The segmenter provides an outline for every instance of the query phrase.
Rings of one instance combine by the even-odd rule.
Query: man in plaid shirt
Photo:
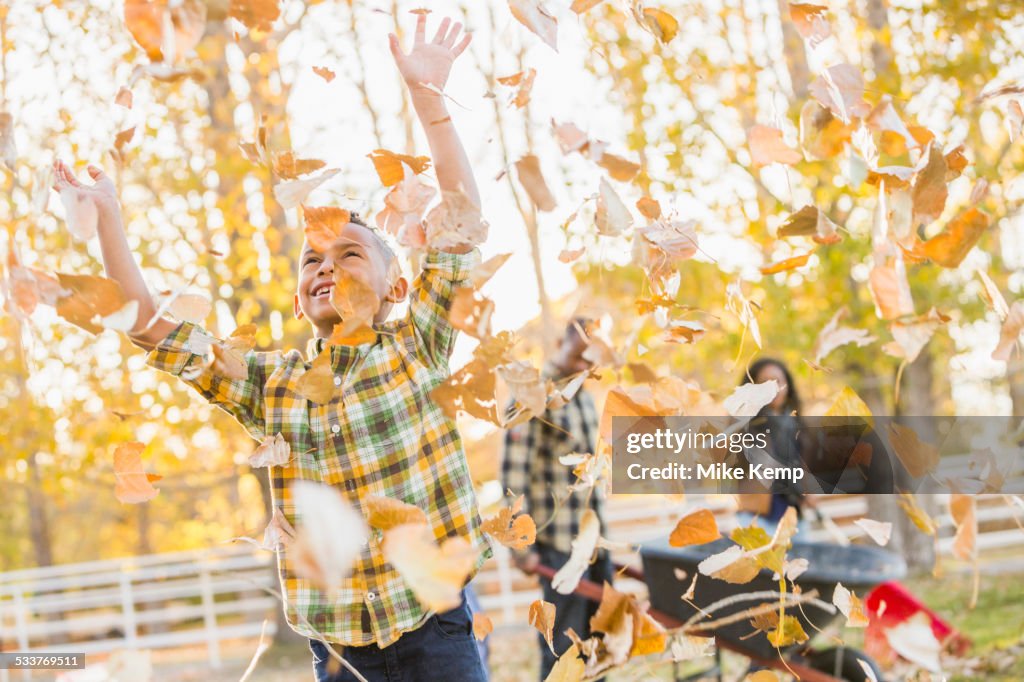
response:
[[[306,479],[330,485],[365,516],[364,501],[370,495],[390,497],[421,508],[437,540],[462,536],[478,554],[471,576],[492,553],[483,533],[462,442],[455,424],[430,397],[430,391],[449,376],[448,360],[457,334],[448,319],[455,288],[466,281],[480,254],[468,245],[427,252],[420,275],[411,287],[397,273],[397,259],[385,240],[355,215],[332,243],[317,250],[305,244],[299,262],[295,315],[309,320],[315,332],[305,357],[297,351],[246,352],[244,378],[231,378],[206,361],[214,339],[196,326],[155,317],[156,307],[126,241],[114,184],[97,168],[89,167],[95,185],[82,185],[63,163],[57,162],[55,189],[73,192],[77,202],[94,202],[99,218],[98,229],[106,271],[139,306],[138,321],[130,336],[136,344],[149,350],[148,364],[179,377],[212,403],[233,415],[257,441],[280,433],[290,446],[291,461],[271,469],[274,512],[294,526],[297,520],[291,482]],[[357,680],[348,669],[330,673],[328,646],[343,647],[344,658],[368,680],[435,680],[440,677],[469,682],[487,679],[472,635],[472,620],[464,595],[461,606],[438,615],[423,607],[398,572],[383,557],[380,535],[370,536],[350,574],[328,594],[296,572],[297,560],[285,545],[278,558],[288,623],[310,639],[317,682]],[[442,191],[463,192],[469,201],[480,204],[470,165],[441,95],[453,63],[469,44],[469,34],[459,40],[461,25],[444,18],[432,43],[425,40],[426,12],[419,14],[412,53],[403,55],[394,34],[390,46],[426,133]],[[338,273],[371,289],[380,303],[373,320],[374,340],[352,345],[328,341],[341,318],[331,301]],[[334,392],[320,404],[299,391],[302,377],[327,368],[333,376]],[[393,305],[409,296],[409,313],[401,319],[387,321]]]
[[[599,418],[592,396],[581,387],[567,404],[509,429],[506,434],[502,473],[504,488],[524,497],[523,511],[529,511],[539,526],[534,546],[514,554],[515,563],[527,573],[533,573],[539,563],[558,570],[568,561],[573,540],[578,534],[583,513],[589,508],[596,513],[604,535],[603,499],[599,490],[567,492],[575,481],[572,466],[560,463],[559,458],[572,453],[595,453]],[[563,595],[553,589],[550,580],[540,577],[544,600],[556,606],[553,643],[554,652],[549,649],[543,635],[539,635],[541,662],[540,680],[545,680],[558,658],[571,644],[564,631],[571,628],[584,639],[590,636],[589,622],[597,609],[597,604],[573,594]],[[591,364],[582,356],[587,346],[585,335],[589,320],[575,317],[569,324],[545,373],[556,381],[586,370]],[[602,549],[583,577],[601,584],[612,579],[611,563],[606,551]]]

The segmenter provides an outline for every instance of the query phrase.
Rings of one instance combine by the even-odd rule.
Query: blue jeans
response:
[[[487,676],[478,652],[472,626],[472,617],[464,593],[462,604],[453,610],[431,616],[419,629],[405,633],[395,642],[382,649],[375,644],[345,647],[339,652],[368,682],[435,682],[440,679],[456,682],[486,682]],[[310,640],[316,682],[354,682],[358,679],[336,661],[329,663],[331,657],[324,643],[318,640]]]

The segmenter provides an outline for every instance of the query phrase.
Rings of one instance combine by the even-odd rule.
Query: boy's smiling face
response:
[[[393,304],[405,299],[407,283],[400,275],[397,259],[379,236],[371,228],[355,223],[347,223],[339,236],[323,254],[304,243],[299,262],[298,289],[294,298],[294,312],[298,319],[308,318],[318,337],[328,338],[341,317],[330,301],[335,284],[334,272],[337,267],[353,278],[365,283],[373,289],[381,303],[373,322],[379,322],[386,318]]]

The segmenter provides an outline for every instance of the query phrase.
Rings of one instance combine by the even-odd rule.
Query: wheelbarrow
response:
[[[696,575],[700,561],[733,545],[729,540],[723,539],[703,545],[680,548],[670,547],[667,538],[641,545],[642,570],[617,564],[619,573],[646,583],[650,604],[649,614],[666,628],[677,628],[712,604],[731,596],[760,591],[778,591],[778,584],[770,570],[764,569],[749,583],[738,585],[712,578],[700,580],[693,600],[688,602],[681,599],[691,581],[677,578],[678,569],[690,576]],[[729,650],[748,658],[753,666],[794,674],[803,682],[866,682],[872,679],[860,662],[869,667],[877,680],[883,682],[883,675],[877,664],[863,652],[847,647],[812,649],[809,642],[775,649],[764,635],[750,637],[752,629],[747,619],[698,634],[715,637],[715,662],[713,667],[687,677],[677,677],[677,682],[715,676],[722,680],[721,649]],[[907,567],[903,558],[882,548],[867,546],[842,546],[823,543],[794,542],[787,554],[790,559],[801,558],[808,560],[809,568],[795,580],[804,594],[816,589],[824,602],[829,601],[837,583],[861,594],[880,583],[905,577]],[[808,635],[823,630],[844,616],[806,601],[800,605],[787,607],[786,614],[797,618]],[[582,597],[599,602],[604,588],[588,580],[581,580],[574,592]],[[717,608],[712,618],[717,620],[750,608],[750,601]],[[536,571],[550,580],[557,570],[541,564]]]

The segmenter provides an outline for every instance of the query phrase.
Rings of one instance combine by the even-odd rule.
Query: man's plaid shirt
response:
[[[559,463],[559,458],[570,453],[595,453],[599,418],[592,396],[581,388],[567,404],[509,429],[506,433],[502,470],[503,486],[517,495],[524,495],[523,511],[528,511],[539,526],[548,520],[555,511],[556,505],[553,494],[562,499],[576,480],[572,466]],[[553,521],[537,534],[536,542],[566,553],[571,553],[571,542],[578,534],[582,514],[589,507],[596,512],[604,530],[602,492],[596,489],[592,491],[575,491],[559,508]]]
[[[247,352],[248,379],[232,380],[203,369],[203,330],[184,322],[148,355],[148,364],[182,378],[209,401],[233,415],[256,440],[280,432],[290,445],[292,459],[287,465],[270,469],[273,504],[293,526],[297,521],[289,483],[299,479],[322,482],[337,488],[348,502],[365,514],[360,501],[367,495],[388,496],[422,508],[437,538],[462,535],[479,553],[474,574],[492,551],[480,528],[480,516],[462,444],[455,424],[429,396],[431,390],[449,377],[448,361],[457,332],[447,320],[455,287],[465,280],[480,257],[476,249],[465,255],[431,251],[411,291],[409,310],[405,318],[377,325],[377,341],[356,347],[330,346],[336,389],[328,405],[313,404],[297,392],[296,385],[324,346],[324,338],[310,341],[307,360],[297,351]],[[296,573],[287,547],[277,553],[288,622],[300,635],[315,636],[303,619],[331,641],[345,645],[391,644],[403,633],[421,626],[432,614],[422,608],[398,572],[383,559],[380,533],[374,530],[351,575],[340,584],[333,599]]]

